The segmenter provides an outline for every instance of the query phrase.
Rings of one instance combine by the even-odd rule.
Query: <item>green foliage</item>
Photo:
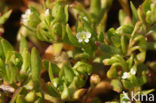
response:
[[[40,78],[41,64],[41,60],[39,54],[39,53],[36,48],[33,48],[31,52],[31,69],[32,75],[32,79],[37,88],[38,88],[38,87],[40,83]]]
[[[4,24],[6,21],[10,16],[12,12],[12,10],[10,10],[8,11],[1,16],[0,19],[0,25]]]
[[[0,37],[0,78],[2,78],[3,82],[8,84],[16,89],[11,103],[31,102],[36,103],[43,103],[47,101],[53,102],[60,101],[59,103],[79,100],[81,102],[89,100],[91,94],[98,84],[90,85],[90,88],[86,88],[87,82],[92,74],[100,69],[97,65],[94,69],[93,64],[95,59],[100,58],[99,62],[104,66],[103,71],[107,71],[104,74],[105,80],[108,80],[111,85],[113,90],[120,94],[120,101],[116,102],[128,102],[129,100],[123,96],[129,97],[131,91],[135,91],[137,93],[148,94],[154,90],[146,91],[141,90],[141,88],[148,80],[146,76],[148,69],[145,63],[147,50],[156,50],[155,40],[148,42],[146,36],[155,32],[156,8],[156,4],[151,0],[145,0],[143,4],[139,8],[135,8],[132,2],[130,2],[130,7],[132,11],[132,17],[129,16],[125,10],[121,9],[119,13],[119,18],[120,26],[117,28],[111,28],[107,31],[105,31],[105,24],[108,11],[113,1],[111,0],[103,2],[100,0],[91,0],[89,11],[80,3],[72,5],[62,0],[57,0],[54,2],[48,1],[44,2],[43,8],[40,9],[30,6],[26,13],[22,15],[22,24],[23,32],[19,31],[20,39],[19,48],[19,52],[15,51],[12,45],[6,40]],[[41,56],[40,51],[43,46],[43,42],[49,43],[53,44],[44,52],[48,54],[48,57]],[[0,17],[0,25],[4,24],[11,12],[11,10]],[[100,99],[94,97],[89,101],[92,103],[101,103]],[[70,23],[69,13],[71,13],[76,23],[72,25]],[[36,47],[30,49],[29,42],[33,42]],[[153,64],[149,64],[151,68],[155,68],[155,63]],[[45,79],[43,76],[45,72],[47,74]],[[88,90],[85,95],[84,88]],[[81,100],[81,96],[84,96],[84,100]],[[121,91],[129,91],[126,93]],[[130,20],[127,19],[128,16]],[[28,51],[31,50],[31,53]]]

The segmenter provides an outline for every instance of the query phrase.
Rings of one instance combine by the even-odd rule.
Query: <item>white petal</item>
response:
[[[133,67],[130,71],[131,74],[135,75],[136,74],[136,70],[134,70]]]
[[[49,9],[46,9],[45,14],[45,16],[48,16],[49,14]]]
[[[124,79],[130,78],[131,77],[130,73],[126,72],[125,72],[122,77]]]
[[[78,34],[77,32],[76,37],[78,40],[81,36],[81,34],[79,33]]]
[[[87,38],[90,38],[91,37],[91,33],[90,32],[86,32]]]
[[[89,39],[85,39],[85,42],[88,43],[89,41]]]
[[[27,9],[25,13],[25,14],[30,15],[32,14],[31,10],[29,9]]]
[[[27,24],[28,20],[27,19],[23,19],[22,22],[25,24]]]
[[[82,39],[78,39],[78,42],[82,42]]]
[[[57,87],[57,83],[55,82],[53,82],[54,87],[56,88]]]
[[[28,17],[24,14],[20,17],[24,18]]]
[[[83,18],[84,19],[87,21],[88,21],[88,19],[85,15]]]
[[[86,34],[86,32],[84,31],[82,31],[81,34]]]

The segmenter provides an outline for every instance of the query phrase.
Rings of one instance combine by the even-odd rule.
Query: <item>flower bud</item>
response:
[[[83,96],[86,91],[86,89],[82,89],[84,88],[77,90],[74,94],[73,98],[77,100],[81,98]]]
[[[99,76],[100,75],[94,74],[92,75],[91,75],[90,79],[90,83],[94,85],[98,84],[101,80]]]
[[[40,15],[37,9],[36,9],[32,7],[31,8],[26,10],[25,14],[22,15],[22,23],[27,26],[34,27],[35,27],[39,24],[40,20],[39,15]]]

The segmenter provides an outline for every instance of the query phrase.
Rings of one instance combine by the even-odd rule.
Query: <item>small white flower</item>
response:
[[[57,87],[57,83],[55,82],[53,82],[54,87],[56,88]]]
[[[127,79],[131,77],[131,76],[136,74],[136,69],[135,68],[131,68],[130,72],[126,72],[124,73],[123,74],[122,78],[125,79]]]
[[[44,13],[46,15],[44,16],[49,16],[50,12],[49,8],[48,10],[47,8]]]
[[[136,74],[136,70],[132,68],[130,71],[131,74],[135,75]]]
[[[123,74],[122,78],[125,79],[132,77],[130,76],[132,75],[128,72],[127,72],[123,73]]]
[[[79,42],[84,42],[88,43],[89,41],[90,36],[91,38],[91,34],[92,33],[83,31],[78,33],[77,32],[76,36]]]
[[[87,21],[88,21],[88,18],[85,16],[82,18]]]
[[[29,9],[27,9],[25,13],[25,14],[22,15],[22,22],[26,25],[27,24],[29,20],[31,15],[32,15],[32,11]]]

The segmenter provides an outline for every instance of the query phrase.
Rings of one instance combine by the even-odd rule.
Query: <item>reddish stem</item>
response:
[[[89,97],[88,98],[86,103],[90,103],[92,100],[93,94],[94,96],[95,89],[95,87],[92,91],[91,89],[91,93]]]

